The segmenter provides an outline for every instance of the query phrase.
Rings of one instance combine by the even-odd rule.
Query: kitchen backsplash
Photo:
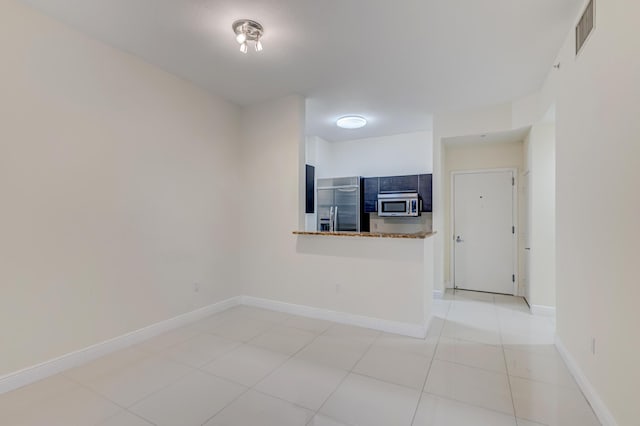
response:
[[[415,218],[407,217],[396,218],[392,217],[380,217],[375,213],[370,213],[370,228],[371,232],[393,233],[412,233],[425,231],[430,232],[432,229],[432,213],[424,213],[420,216]]]

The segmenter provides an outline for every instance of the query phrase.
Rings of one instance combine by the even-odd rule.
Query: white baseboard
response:
[[[132,332],[116,337],[44,362],[0,377],[0,394],[10,391],[78,366],[111,353],[131,346],[160,334],[194,322],[237,305],[240,303],[241,297],[233,297],[223,301],[162,321]]]
[[[537,305],[530,305],[530,310],[533,315],[552,317],[556,317],[556,308],[551,306]]]
[[[81,365],[116,351],[135,345],[160,334],[189,324],[209,316],[241,304],[317,319],[327,320],[339,323],[369,328],[381,331],[418,338],[425,338],[430,323],[430,319],[423,324],[405,323],[333,311],[301,305],[292,304],[247,296],[236,296],[214,304],[180,315],[143,328],[93,345],[0,377],[0,394],[10,391]]]
[[[598,394],[596,390],[587,378],[572,356],[562,342],[558,336],[556,336],[555,345],[585,397],[588,401],[597,417],[603,426],[617,426],[617,424],[614,417]]]
[[[393,321],[328,310],[324,309],[301,305],[294,304],[249,296],[242,296],[241,300],[241,304],[310,318],[330,321],[350,325],[358,326],[401,335],[418,338],[424,338],[427,332],[429,321],[427,321],[423,324],[417,324]]]
[[[419,338],[426,338],[429,331],[432,325],[432,323],[434,319],[434,315],[429,315],[429,317],[425,320],[424,331],[424,335],[421,337]],[[410,337],[416,337],[414,336],[407,336]]]

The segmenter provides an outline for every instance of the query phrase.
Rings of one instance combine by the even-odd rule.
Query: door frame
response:
[[[522,180],[523,188],[526,181],[526,193],[521,195],[527,197],[523,199],[524,206],[523,210],[524,222],[523,226],[526,226],[526,239],[523,237],[522,246],[522,250],[520,250],[520,243],[518,246],[519,250],[518,252],[522,257],[522,269],[523,275],[522,279],[526,281],[526,287],[522,288],[519,284],[519,296],[522,296],[528,305],[530,298],[531,276],[531,254],[530,250],[531,242],[531,209],[532,205],[531,200],[531,170],[527,169],[522,174]],[[528,262],[525,269],[526,256],[528,256]]]
[[[512,186],[512,222],[515,229],[512,240],[513,265],[512,266],[516,280],[512,284],[512,294],[519,297],[519,264],[518,247],[519,243],[518,202],[518,193],[519,177],[517,168],[493,168],[491,169],[476,169],[451,171],[450,182],[450,228],[451,232],[450,263],[450,273],[452,288],[456,290],[455,279],[455,175],[487,173],[504,172],[511,172],[515,182]]]

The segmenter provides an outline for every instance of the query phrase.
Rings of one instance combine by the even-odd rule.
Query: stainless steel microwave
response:
[[[384,193],[382,194],[378,194],[378,216],[395,217],[416,217],[421,215],[421,201],[417,193]]]

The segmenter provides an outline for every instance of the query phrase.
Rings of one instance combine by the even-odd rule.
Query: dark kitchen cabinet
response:
[[[423,174],[418,176],[418,193],[422,201],[422,212],[432,212],[432,174]]]
[[[419,175],[410,175],[408,176],[402,176],[380,177],[379,180],[379,193],[398,192],[418,192],[418,187]]]
[[[362,186],[363,188],[363,201],[362,206],[364,213],[373,213],[377,212],[377,197],[379,193],[400,192],[417,192],[422,200],[422,212],[432,212],[432,174],[424,174],[420,175],[395,176],[383,177],[373,177],[363,178]]]
[[[305,213],[315,213],[315,167],[310,165],[306,165],[305,170],[306,170],[305,189]]]
[[[363,203],[364,213],[373,213],[377,211],[377,196],[379,192],[379,177],[371,177],[363,179],[364,195],[364,201]]]

